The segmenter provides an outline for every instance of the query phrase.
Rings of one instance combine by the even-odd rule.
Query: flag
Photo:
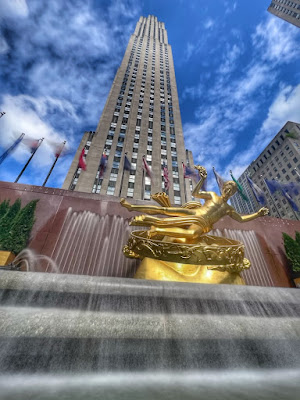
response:
[[[103,153],[101,157],[99,168],[99,178],[102,178],[103,177],[106,170],[108,158],[106,154],[107,153]]]
[[[250,186],[256,199],[260,204],[265,205],[266,203],[266,198],[264,192],[250,179],[251,178],[247,176],[247,179]]]
[[[166,191],[169,190],[170,184],[169,178],[169,174],[167,166],[164,162],[163,165],[163,172],[164,182],[164,186]]]
[[[294,201],[292,197],[294,195],[300,194],[299,193],[297,186],[293,182],[285,184],[277,181],[275,180],[268,180],[266,179],[265,181],[271,193],[272,194],[276,192],[277,191],[281,192],[282,194],[288,201],[294,211],[299,211],[299,209],[297,205]]]
[[[153,175],[152,177],[152,172],[146,160],[146,158],[147,157],[143,156],[143,167],[146,172],[146,176],[147,174],[150,179],[152,183]]]
[[[18,145],[21,142],[25,135],[23,132],[18,139],[6,150],[5,151],[0,157],[0,166],[2,163],[7,157]]]
[[[183,165],[184,178],[187,178],[192,179],[196,182],[198,182],[200,178],[198,172],[194,170],[187,166],[183,163],[182,165]]]
[[[124,170],[130,171],[132,168],[131,162],[129,160],[126,154],[125,153],[124,162]]]
[[[37,149],[39,145],[40,140],[28,138],[25,138],[23,141],[23,142],[29,149],[31,153],[34,153]]]
[[[249,200],[244,191],[244,189],[240,183],[235,179],[232,173],[232,171],[230,171],[230,174],[232,178],[232,180],[236,183],[238,191],[240,195],[244,201],[249,201]]]
[[[79,158],[78,167],[79,168],[80,168],[85,171],[86,169],[85,153],[85,148],[83,148]]]
[[[63,155],[62,154],[66,141],[62,142],[64,143],[55,143],[53,146],[53,150],[56,158],[58,158]]]
[[[220,192],[221,194],[222,192],[222,191],[225,181],[216,171],[214,167],[213,166],[213,171],[218,185]]]
[[[283,188],[282,186],[279,182],[275,180],[271,180],[265,179],[265,182],[271,194],[273,194],[277,191],[283,192]]]
[[[293,200],[291,196],[288,192],[288,191],[283,190],[282,192],[284,196],[288,201],[294,211],[298,212],[299,210],[298,206],[297,205]]]

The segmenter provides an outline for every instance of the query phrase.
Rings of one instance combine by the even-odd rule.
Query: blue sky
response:
[[[60,159],[48,185],[60,188],[84,130],[95,130],[117,68],[121,61],[129,38],[140,15],[156,15],[160,21],[165,22],[173,52],[186,147],[193,150],[195,161],[207,167],[213,184],[211,166],[215,167],[227,179],[231,168],[237,177],[259,153],[288,119],[300,123],[300,29],[267,13],[270,0],[204,0],[118,0],[112,1],[88,0],[0,0],[0,109],[7,113],[0,121],[0,145],[3,151],[22,132],[33,138],[46,138],[20,182],[41,185],[54,159],[53,147],[64,140],[68,141],[68,154]],[[30,154],[26,146],[20,145],[14,154],[0,166],[0,180],[14,181],[20,170]]]

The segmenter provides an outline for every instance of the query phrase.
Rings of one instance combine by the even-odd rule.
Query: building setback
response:
[[[273,14],[285,20],[298,27],[300,27],[300,0],[295,0],[291,1],[287,0],[273,0],[268,8],[268,11]]]
[[[184,142],[172,53],[164,23],[159,21],[153,15],[146,18],[141,16],[130,39],[124,57],[115,77],[99,123],[95,132],[85,132],[64,182],[63,189],[149,200],[151,194],[162,191],[164,187],[163,164],[167,165],[169,176],[170,186],[168,194],[172,203],[181,204],[191,199],[190,182],[183,177],[182,163],[193,163],[191,154],[186,153]],[[143,171],[142,167],[144,154],[152,171],[153,177],[152,181]],[[78,160],[84,147],[87,166],[86,171],[82,171],[78,166]],[[101,157],[104,152],[108,157],[107,167],[103,178],[100,173],[101,168],[100,163]],[[123,170],[125,153],[132,165],[132,169],[128,172]]]
[[[288,121],[258,157],[246,169],[237,181],[242,185],[246,192],[249,202],[244,201],[238,193],[231,198],[231,203],[236,210],[243,214],[248,214],[256,211],[262,206],[256,200],[250,187],[247,180],[247,175],[264,191],[267,201],[266,207],[268,207],[270,212],[270,216],[288,219],[295,219],[300,218],[300,213],[296,216],[289,203],[283,195],[276,193],[271,197],[263,179],[276,180],[283,183],[296,182],[300,182],[300,124]],[[293,198],[300,210],[300,195]]]

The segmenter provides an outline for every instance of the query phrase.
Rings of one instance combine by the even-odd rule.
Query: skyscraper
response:
[[[146,18],[141,16],[131,37],[121,64],[117,72],[101,117],[95,132],[85,132],[63,185],[64,189],[126,197],[137,199],[150,199],[150,194],[164,190],[166,178],[169,186],[168,193],[172,203],[180,204],[191,199],[190,182],[184,178],[182,164],[193,163],[191,156],[185,149],[172,53],[164,23],[159,21],[153,15]],[[86,171],[77,167],[82,149],[85,148]],[[152,171],[152,178],[143,167],[143,157]],[[131,165],[124,170],[125,154]]]
[[[268,11],[273,14],[285,20],[298,27],[300,27],[300,0],[295,0],[291,1],[287,0],[273,0],[268,8]]]
[[[256,212],[262,205],[257,202],[249,185],[247,178],[248,175],[254,183],[264,192],[266,200],[266,207],[269,207],[270,216],[287,219],[298,219],[300,215],[295,214],[286,197],[277,192],[271,196],[264,180],[266,179],[270,181],[274,180],[285,184],[293,182],[299,186],[300,180],[300,124],[294,122],[288,121],[281,129],[261,153],[246,169],[238,179],[238,181],[243,187],[249,200],[246,203],[237,192],[231,199],[231,203],[238,212],[245,214]],[[293,196],[294,201],[300,210],[300,194]]]

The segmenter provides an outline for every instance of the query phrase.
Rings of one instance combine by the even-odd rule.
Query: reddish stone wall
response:
[[[89,211],[101,215],[117,215],[129,219],[134,215],[119,205],[119,199],[111,196],[100,196],[96,194],[92,194],[77,192],[72,192],[64,190],[4,182],[0,182],[0,202],[8,198],[12,202],[21,197],[22,205],[23,206],[33,199],[39,199],[36,211],[36,221],[32,233],[32,239],[29,246],[37,252],[51,257],[56,244],[68,210],[71,206],[74,212]],[[227,217],[214,226],[215,228],[222,229],[254,230],[259,237],[263,253],[267,262],[269,270],[277,286],[289,287],[294,285],[288,275],[287,261],[285,257],[282,236],[283,231],[293,236],[296,230],[300,231],[300,221],[284,220],[268,217],[261,218],[244,224],[241,224]],[[141,200],[134,203],[142,204]]]

